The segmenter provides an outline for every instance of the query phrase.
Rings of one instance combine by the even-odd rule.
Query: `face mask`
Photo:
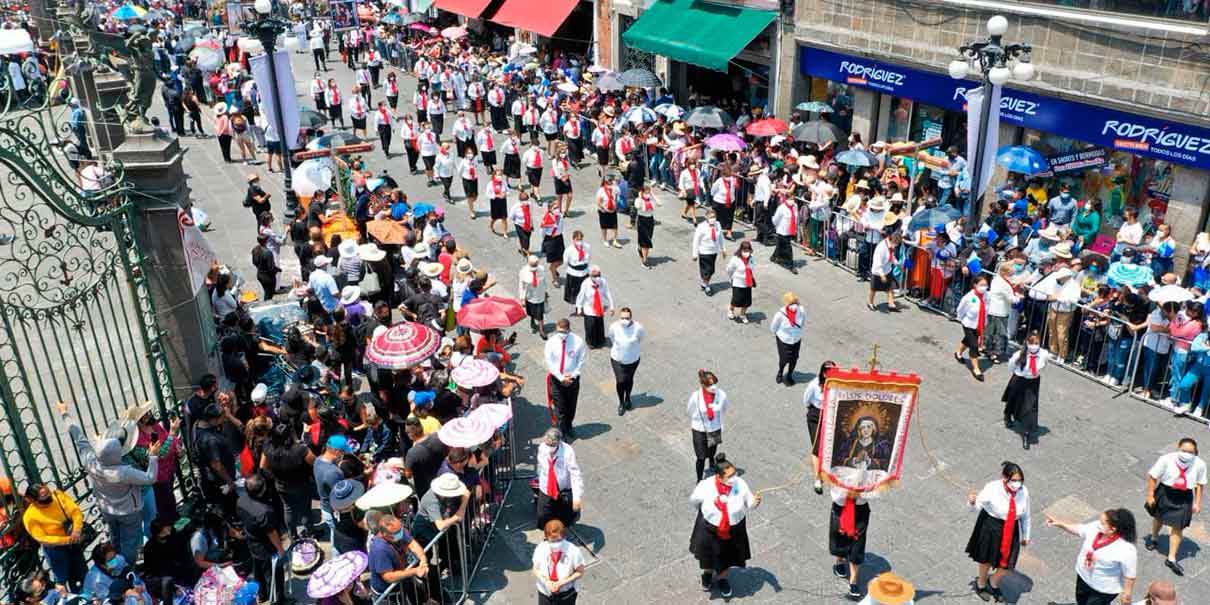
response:
[[[1024,482],[1017,480],[1007,481],[1007,485],[1009,489],[1015,492],[1020,490]]]
[[[1071,198],[1071,194],[1068,192],[1061,192],[1060,197],[1065,201],[1069,200]]]
[[[985,285],[979,284],[981,285],[977,285],[975,289],[977,293],[982,294],[986,293],[987,289],[988,289],[986,285]]]
[[[106,566],[110,571],[117,572],[123,569],[126,565],[126,561],[122,555],[116,555],[106,562]]]
[[[602,279],[598,276],[594,276],[593,275],[592,280],[594,284],[599,284],[601,280]]]
[[[391,534],[390,539],[393,542],[398,542],[404,538],[405,532],[402,526],[399,530]]]
[[[633,321],[629,318],[621,318],[621,322],[623,326],[630,326],[632,322]]]
[[[1196,454],[1190,452],[1184,451],[1178,452],[1178,458],[1182,464],[1188,464],[1194,461]]]
[[[750,253],[746,251],[742,252],[741,253],[741,257],[745,258],[746,259],[750,257]]]
[[[547,539],[548,543],[553,544],[558,544],[562,542],[563,541],[562,537],[553,537]]]
[[[1030,353],[1037,353],[1040,349],[1040,345],[1034,344],[1030,344],[1026,346],[1028,347],[1027,348]]]
[[[44,498],[40,497],[36,499],[37,504],[46,505],[53,503],[53,497],[50,495],[48,495]]]

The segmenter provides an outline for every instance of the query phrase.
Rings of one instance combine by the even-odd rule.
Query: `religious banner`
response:
[[[909,374],[837,368],[829,372],[823,391],[823,400],[820,418],[819,452],[816,469],[820,477],[841,488],[859,492],[877,490],[900,478],[910,422],[916,403],[920,377],[913,373]]]
[[[330,17],[334,31],[341,31],[359,27],[360,22],[357,7],[357,2],[353,0],[333,0],[329,3],[330,9]]]

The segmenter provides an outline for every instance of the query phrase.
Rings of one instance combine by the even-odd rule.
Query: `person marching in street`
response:
[[[387,102],[393,113],[398,109],[399,90],[396,73],[389,72],[383,85]]]
[[[717,259],[720,254],[726,256],[721,226],[717,222],[714,209],[707,209],[705,221],[697,225],[694,231],[691,247],[691,258],[698,261],[699,275],[699,286],[708,297],[712,294],[710,282],[715,272]]]
[[[575,451],[570,444],[564,441],[564,435],[574,436],[556,427],[550,427],[543,434],[542,441],[537,448],[535,466],[538,483],[538,492],[535,512],[537,526],[543,526],[552,519],[557,519],[566,527],[572,527],[577,520],[582,509],[582,499],[584,488],[584,482]]]
[[[390,147],[392,138],[393,128],[392,130],[393,117],[390,110],[385,102],[380,101],[374,115],[377,133],[386,159],[390,160]],[[405,140],[405,148],[407,143]]]
[[[526,176],[530,185],[536,192],[540,191],[540,186],[544,160],[542,151],[537,141],[531,141],[529,147],[522,156],[522,161],[526,169]]]
[[[481,126],[485,124],[484,114],[486,109],[485,98],[487,93],[486,88],[481,80],[475,80],[467,85],[466,91],[471,110],[474,116],[476,126]]]
[[[581,117],[579,113],[573,110],[567,116],[562,129],[562,133],[571,163],[578,169],[583,161],[583,143],[581,125]]]
[[[597,124],[591,134],[590,141],[596,151],[599,176],[604,176],[610,163],[610,159],[612,150],[611,141],[611,134],[606,116],[602,111],[599,117]]]
[[[429,100],[427,87],[422,83],[418,87],[416,91],[413,95],[413,104],[415,108],[417,122],[421,124],[429,122],[428,106]]]
[[[638,252],[643,266],[649,269],[654,268],[649,263],[649,257],[653,244],[653,239],[655,228],[655,208],[663,205],[653,195],[650,182],[645,182],[641,188],[633,203],[636,220],[635,228],[637,233]]]
[[[591,246],[583,241],[584,237],[583,232],[579,230],[575,230],[572,235],[572,245],[564,251],[562,259],[563,263],[566,267],[563,288],[563,298],[565,302],[574,306],[583,283],[588,275],[589,264],[591,260]]]
[[[339,121],[341,129],[346,127],[342,110],[342,96],[335,80],[336,79],[328,79],[325,95],[325,100],[328,111],[329,120],[334,128]]]
[[[363,96],[367,104],[373,101],[371,95],[373,85],[370,72],[364,63],[360,63],[357,69],[354,70],[354,79],[355,85],[353,93]]]
[[[849,585],[847,596],[850,600],[858,600],[862,598],[858,582],[860,564],[864,562],[869,523],[870,509],[868,501],[871,495],[869,492],[859,492],[832,485],[829,492],[832,502],[829,526],[829,553],[837,559],[832,569],[835,576],[846,579]]]
[[[535,255],[529,255],[525,266],[519,271],[518,298],[524,301],[526,313],[530,320],[531,331],[539,334],[544,341],[547,337],[544,320],[545,306],[547,295],[547,280],[545,274],[545,270],[541,265],[541,259]]]
[[[722,452],[712,457],[714,476],[700,480],[690,496],[690,503],[698,510],[690,542],[690,551],[698,561],[701,571],[701,588],[707,592],[716,584],[721,596],[729,599],[732,595],[732,588],[726,576],[732,567],[744,567],[751,554],[745,518],[762,503],[760,495],[753,493],[745,481],[737,475],[735,467]]]
[[[807,429],[813,458],[817,458],[819,454],[819,434],[820,416],[823,399],[823,388],[826,383],[828,372],[835,368],[837,364],[833,361],[829,360],[822,363],[818,372],[812,380],[808,382],[803,395],[803,404],[807,411],[806,416]],[[823,495],[823,486],[821,478],[817,475],[814,481],[813,488],[816,494]]]
[[[746,324],[750,322],[746,314],[752,303],[752,292],[756,285],[754,273],[752,254],[752,245],[750,240],[744,239],[738,246],[735,254],[728,263],[725,270],[730,279],[732,292],[727,314],[728,319]]]
[[[572,196],[571,163],[568,154],[567,144],[557,143],[555,147],[556,150],[551,159],[554,188],[556,198],[550,203],[559,205],[564,215],[570,212]]]
[[[776,240],[775,250],[770,260],[785,267],[792,274],[798,273],[793,256],[793,245],[796,241],[799,222],[799,213],[796,201],[791,197],[779,194],[779,202],[772,218]]]
[[[501,147],[504,159],[503,161],[504,173],[507,179],[521,179],[521,159],[520,140],[516,130],[511,130]]]
[[[1143,539],[1145,548],[1150,551],[1156,551],[1160,530],[1164,525],[1170,528],[1166,566],[1178,576],[1184,576],[1184,571],[1177,559],[1184,531],[1191,523],[1193,515],[1199,513],[1203,491],[1207,481],[1207,468],[1205,463],[1198,455],[1198,445],[1194,439],[1186,437],[1180,440],[1177,451],[1160,456],[1148,472],[1146,491],[1146,509],[1152,517],[1151,533]]]
[[[559,285],[558,268],[562,264],[565,252],[565,244],[563,234],[563,216],[559,208],[552,204],[548,204],[541,220],[540,227],[543,237],[541,249],[551,275],[551,285]],[[532,195],[536,203],[541,203],[534,192]]]
[[[640,362],[640,344],[646,333],[645,328],[633,320],[632,310],[628,307],[621,307],[619,314],[619,319],[611,324],[608,330],[608,335],[611,343],[610,356],[618,399],[618,415],[622,416],[626,410],[632,410],[631,393],[633,389],[635,373]]]
[[[553,103],[548,103],[545,109],[540,115],[538,122],[538,129],[541,130],[546,142],[546,148],[548,155],[555,156],[557,146],[561,144],[559,140],[560,134],[560,130],[558,120],[558,114]]]
[[[1040,373],[1049,360],[1050,354],[1040,346],[1041,338],[1036,329],[1027,336],[1025,348],[1015,352],[1009,360],[1012,375],[1002,395],[1002,401],[1005,405],[1003,414],[1006,428],[1011,428],[1015,422],[1021,422],[1022,444],[1024,449],[1029,450],[1036,431],[1039,406],[1038,401],[1040,382]]]
[[[605,280],[602,276],[600,266],[592,265],[589,270],[589,277],[587,281],[581,284],[576,300],[576,313],[584,317],[585,341],[589,347],[595,349],[607,345],[605,332],[604,319],[605,314],[616,315],[616,310],[611,292]]]
[[[678,178],[678,196],[685,202],[681,214],[681,218],[689,219],[692,223],[697,224],[697,207],[702,203],[704,188],[703,182],[705,177],[701,172],[696,158],[690,158],[685,161],[684,169],[682,169]]]
[[[465,151],[461,162],[459,168],[465,198],[468,205],[468,210],[472,220],[477,218],[475,204],[478,198],[478,167],[476,166],[478,159],[473,148],[468,146]],[[501,206],[505,206],[502,202]]]
[[[447,203],[452,203],[451,190],[454,175],[456,170],[457,158],[453,153],[448,142],[440,142],[439,149],[434,161],[434,173],[441,183],[443,200]]]
[[[486,124],[479,130],[475,136],[475,145],[480,155],[483,165],[489,170],[494,170],[497,165],[497,156],[494,139],[495,132],[490,123]]]
[[[495,167],[492,172],[488,185],[490,228],[493,234],[507,238],[509,211],[507,204],[507,199],[510,188],[501,168]],[[528,256],[528,236],[532,229],[532,209],[528,210],[530,218],[526,235],[525,252],[524,256]],[[497,223],[501,223],[501,229],[497,232],[496,227]]]
[[[367,118],[369,111],[369,105],[366,97],[358,93],[352,95],[350,103],[350,116],[352,120],[352,133],[363,138],[368,138],[367,129]]]
[[[971,490],[966,499],[971,511],[979,513],[966,547],[966,552],[978,565],[978,575],[976,581],[976,595],[984,601],[1002,600],[999,584],[1005,574],[1016,567],[1020,550],[1030,543],[1030,503],[1029,492],[1023,483],[1024,477],[1023,471],[1017,464],[1005,461],[1001,466],[1001,477],[988,483],[978,492]]]
[[[870,284],[867,301],[867,309],[871,311],[877,310],[874,301],[877,292],[885,292],[887,296],[887,309],[893,311],[900,309],[895,302],[894,293],[895,286],[894,269],[901,264],[895,253],[902,241],[902,235],[897,231],[893,231],[880,239],[871,256],[870,273]]]
[[[1075,593],[1076,605],[1110,605],[1120,596],[1122,605],[1130,605],[1137,572],[1136,526],[1133,514],[1126,508],[1104,510],[1097,521],[1081,524],[1061,521],[1046,514],[1046,526],[1057,528],[1081,538],[1082,544],[1076,559],[1075,568],[1077,575]]]
[[[327,111],[326,95],[327,85],[323,78],[317,72],[309,86],[309,90],[317,111],[322,112]]]
[[[506,94],[503,86],[497,83],[487,94],[487,103],[490,116],[490,123],[493,129],[497,131],[504,131],[508,129],[508,125],[505,107]]]
[[[426,186],[434,186],[437,182],[434,178],[434,168],[438,151],[440,148],[438,135],[432,131],[431,125],[426,121],[420,122],[420,132],[418,140],[419,153],[424,166],[424,171],[427,179]]]
[[[778,310],[770,324],[770,329],[775,336],[778,358],[778,368],[774,382],[788,386],[793,386],[795,382],[793,377],[795,368],[800,354],[803,326],[805,322],[805,311],[800,304],[798,296],[794,293],[787,291],[782,296],[783,306]]]
[[[508,221],[513,224],[518,243],[518,252],[523,257],[528,257],[530,253],[530,242],[536,223],[535,217],[540,208],[535,204],[526,188],[522,188],[518,194],[517,203],[510,208],[508,214]],[[501,169],[497,167],[493,182],[499,177],[503,187],[507,192],[508,182]],[[507,222],[501,235],[507,237]],[[491,225],[494,232],[495,219]],[[492,195],[496,195],[494,188]]]
[[[732,167],[728,164],[723,164],[720,170],[720,177],[716,179],[711,187],[710,194],[716,216],[726,238],[730,241],[734,239],[733,229],[734,211],[734,205],[737,199],[739,188],[738,178],[732,174]]]
[[[598,222],[605,247],[613,247],[622,248],[621,244],[617,243],[618,221],[617,212],[621,193],[619,188],[615,183],[615,176],[611,173],[605,176],[596,194],[596,203],[598,218]]]
[[[513,130],[520,135],[528,133],[523,118],[527,108],[527,102],[523,94],[517,94],[510,105],[510,112],[513,122]]]
[[[445,103],[439,90],[429,90],[426,102],[427,119],[432,125],[434,131],[439,138],[443,135],[444,129],[444,119],[446,110]]]
[[[565,526],[559,519],[551,518],[542,526],[545,539],[536,546],[532,557],[533,573],[537,577],[538,597],[538,605],[575,605],[578,595],[578,581],[583,577],[586,564],[583,554],[579,547],[564,539]]]
[[[570,438],[575,438],[574,422],[580,385],[580,377],[586,355],[586,348],[583,339],[571,332],[569,319],[561,317],[556,324],[556,333],[546,340],[544,355],[547,371],[548,403],[552,416],[552,422],[557,422],[559,429]]]
[[[972,290],[962,298],[955,313],[963,329],[963,335],[953,356],[956,361],[961,364],[965,363],[963,357],[969,353],[970,371],[977,381],[984,382],[984,376],[980,367],[979,360],[987,314],[986,298],[988,287],[986,275],[978,275],[973,278]]]
[[[400,139],[404,146],[408,164],[409,174],[414,175],[418,173],[419,148],[418,131],[410,114],[404,114],[401,121],[398,123]]]
[[[366,52],[365,63],[369,73],[371,86],[378,87],[380,82],[380,76],[383,64],[381,55],[373,45],[370,45]]]
[[[456,148],[456,152],[460,158],[466,155],[466,149],[470,148],[474,152],[474,147],[475,131],[473,126],[470,121],[466,116],[464,111],[459,110],[456,118],[452,126],[452,136],[454,140]]]
[[[723,417],[729,406],[727,394],[718,385],[717,374],[700,368],[697,374],[699,386],[689,394],[687,406],[695,459],[695,478],[699,481],[705,478],[706,463],[714,459],[718,446],[722,442]]]

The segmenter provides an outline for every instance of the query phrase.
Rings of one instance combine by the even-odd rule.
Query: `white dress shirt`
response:
[[[494,151],[494,145],[493,134],[488,127],[485,127],[476,134],[475,139],[476,146],[479,148],[480,152],[490,152]]]
[[[547,493],[547,483],[548,471],[553,452],[556,478],[559,490],[571,488],[573,501],[581,499],[583,494],[583,480],[574,449],[569,444],[560,442],[556,449],[542,442],[538,447],[536,457],[535,471],[540,492]]]
[[[518,297],[523,300],[530,303],[541,303],[545,302],[547,288],[547,284],[544,267],[540,264],[536,267],[530,267],[528,264],[520,269],[519,276]]]
[[[730,177],[722,177],[715,181],[711,187],[711,197],[714,202],[726,206],[733,206],[737,202],[738,188],[735,175]]]
[[[790,236],[796,233],[799,214],[796,203],[792,201],[785,201],[778,204],[771,220],[775,228],[775,232],[779,235],[786,236]]]
[[[808,382],[803,394],[802,402],[805,407],[810,408],[821,409],[823,399],[822,386],[820,382],[820,378],[817,376]]]
[[[506,199],[510,190],[506,177],[497,178],[494,174],[489,180],[487,184],[487,192],[489,197],[493,199]],[[527,230],[532,230],[533,216],[534,209],[530,207],[531,222]],[[525,222],[523,215],[518,217],[521,223]]]
[[[988,315],[999,317],[1008,317],[1012,306],[1016,301],[1016,295],[1013,289],[1012,284],[1001,275],[998,274],[992,277],[987,298],[987,311]]]
[[[576,300],[576,311],[587,316],[598,316],[594,308],[594,303],[598,290],[602,305],[602,316],[614,308],[614,302],[606,280],[602,277],[596,278],[589,277],[581,285]],[[593,280],[599,280],[595,284]]]
[[[439,150],[439,146],[436,135],[432,132],[431,128],[425,128],[418,138],[419,151],[421,156],[429,157],[436,156]]]
[[[1026,349],[1020,349],[1011,356],[1008,364],[1014,375],[1024,378],[1037,378],[1046,365],[1048,361],[1050,354],[1044,349],[1039,348],[1038,352],[1033,354],[1029,353]],[[1032,355],[1035,358],[1034,363],[1036,371],[1031,371],[1028,357]],[[1026,356],[1025,363],[1019,367],[1018,363],[1022,355]]]
[[[532,559],[533,570],[541,575],[543,579],[537,579],[537,590],[542,594],[549,597],[550,593],[546,582],[550,577],[550,570],[553,551],[560,553],[555,569],[557,580],[564,580],[572,575],[576,570],[585,566],[585,558],[580,548],[567,540],[563,540],[553,544],[544,539],[535,547]],[[578,579],[561,587],[559,594],[563,594],[578,589]]]
[[[699,224],[695,229],[692,242],[691,257],[696,258],[700,255],[717,255],[723,248],[723,234],[720,224],[715,220],[708,220]]]
[[[519,200],[512,207],[509,212],[508,219],[514,226],[518,226],[527,231],[532,231],[537,224],[540,218],[537,214],[538,208],[533,204],[532,199],[528,198],[523,200]],[[527,226],[525,219],[527,207],[530,219]],[[488,191],[494,197],[494,191]]]
[[[984,510],[991,516],[1003,522],[1007,517],[1009,504],[1009,496],[1003,480],[997,479],[986,484],[977,495],[975,503],[970,509],[974,511]],[[1016,504],[1016,518],[1020,531],[1020,538],[1023,542],[1030,540],[1031,531],[1030,514],[1030,501],[1027,487],[1023,485],[1016,493],[1013,498]]]
[[[1147,474],[1168,487],[1172,487],[1180,476],[1180,464],[1177,452],[1172,452],[1159,457]],[[1207,467],[1204,461],[1199,457],[1195,457],[1194,461],[1186,469],[1186,489],[1192,490],[1196,486],[1205,486],[1207,482]]]
[[[591,141],[594,147],[605,147],[609,146],[610,138],[608,129],[602,125],[592,131],[591,137]]]
[[[487,93],[487,100],[488,104],[494,107],[502,107],[505,101],[505,94],[502,88],[497,86]]]
[[[653,196],[650,192],[639,193],[638,198],[634,201],[636,214],[643,217],[654,217],[655,208],[657,204]]]
[[[702,176],[700,169],[694,169],[686,168],[681,171],[678,181],[678,187],[681,191],[682,196],[687,195],[692,195],[696,198],[697,194],[699,194],[703,187],[701,180]]]
[[[1124,586],[1124,578],[1137,578],[1137,550],[1134,545],[1120,539],[1093,551],[1093,564],[1091,568],[1086,564],[1086,554],[1093,550],[1092,545],[1099,532],[1099,520],[1079,526],[1078,533],[1084,540],[1077,555],[1075,565],[1076,573],[1092,589],[1105,594],[1120,594]]]
[[[454,121],[452,132],[454,138],[461,141],[468,142],[474,137],[474,130],[469,120],[465,118],[459,118]]]
[[[872,275],[883,277],[890,275],[893,269],[893,256],[891,252],[890,240],[883,240],[878,242],[872,255],[870,271]]]
[[[434,172],[436,176],[443,178],[451,178],[454,174],[457,161],[456,158],[452,152],[447,151],[443,153],[439,152],[436,157],[434,167]]]
[[[573,333],[557,333],[548,338],[545,345],[544,354],[548,373],[557,378],[561,376],[579,377],[585,358],[586,348],[583,339]]]
[[[692,430],[707,433],[722,430],[724,414],[729,405],[726,393],[722,389],[715,386],[713,402],[711,406],[714,412],[714,419],[709,418],[705,401],[702,395],[702,388],[697,388],[690,394],[687,405],[687,410]]]
[[[756,508],[756,504],[754,495],[744,480],[738,476],[734,475],[725,481],[731,488],[729,493],[723,497],[728,513],[729,523],[733,527],[742,522],[750,511]],[[717,527],[722,517],[721,512],[716,505],[716,500],[720,497],[714,475],[700,481],[695,488],[690,497],[691,504],[699,509],[705,521],[711,525]]]
[[[501,147],[501,151],[506,155],[520,155],[520,143],[517,138],[507,137]]]
[[[973,292],[968,292],[961,300],[955,313],[956,317],[964,327],[971,329],[977,329],[979,322],[981,311],[986,309],[986,305],[981,303],[978,295]]]
[[[747,283],[744,267],[745,262],[738,254],[731,257],[725,269],[730,278],[732,288],[745,288],[750,287]],[[755,283],[755,265],[750,255],[747,263],[753,274],[753,280]]]
[[[460,175],[462,179],[477,182],[479,174],[478,168],[476,166],[479,162],[477,156],[469,156],[461,159],[459,163],[460,169]]]
[[[572,244],[566,247],[563,256],[563,261],[565,268],[565,272],[566,276],[582,277],[587,275],[591,258],[591,249],[590,244],[582,241],[577,242],[573,241]]]
[[[775,315],[770,325],[771,330],[781,342],[789,344],[798,343],[802,337],[802,330],[805,319],[805,311],[801,305],[793,304],[779,309]],[[795,310],[794,322],[790,321],[787,310],[791,308]]]
[[[548,207],[540,220],[539,225],[544,237],[556,237],[562,234],[562,226],[563,216],[560,210],[554,207]]]
[[[374,127],[385,126],[391,128],[393,121],[392,117],[388,108],[382,108],[374,110]]]
[[[631,364],[640,360],[640,343],[646,334],[645,329],[641,324],[632,320],[629,325],[625,325],[622,320],[617,320],[609,326],[607,334],[611,341],[610,358],[622,364]]]
[[[755,183],[753,189],[753,202],[756,204],[765,204],[770,200],[772,193],[772,183],[766,170],[760,174]]]

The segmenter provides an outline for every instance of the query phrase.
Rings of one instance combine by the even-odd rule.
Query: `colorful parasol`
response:
[[[358,509],[367,510],[390,507],[412,496],[414,491],[409,485],[387,481],[377,483],[356,500],[355,505]]]
[[[307,595],[313,598],[320,599],[337,595],[355,581],[368,566],[368,555],[360,551],[352,551],[343,554],[323,564],[309,578],[307,586]]]
[[[115,19],[125,21],[141,20],[147,12],[147,10],[132,4],[128,2],[120,6],[109,15]]]
[[[1183,287],[1173,284],[1161,286],[1150,292],[1149,297],[1151,301],[1161,304],[1172,302],[1179,303],[1183,303],[1195,298],[1192,292]]]
[[[762,137],[770,137],[784,133],[789,130],[788,126],[783,120],[776,118],[767,118],[750,122],[745,128],[745,132],[753,136]]]
[[[449,27],[441,30],[441,36],[446,39],[455,40],[463,38],[467,35],[467,29],[463,27]]]
[[[444,444],[450,447],[461,447],[472,448],[487,442],[495,434],[495,428],[478,419],[465,416],[452,419],[441,427],[437,435],[439,440]]]
[[[188,55],[194,60],[198,68],[204,72],[214,72],[221,66],[224,58],[221,52],[210,46],[202,45],[199,41]]]
[[[410,322],[403,322],[391,326],[388,330],[372,340],[365,354],[365,358],[381,368],[395,370],[409,368],[425,360],[440,348],[440,336],[433,330],[422,324]]]
[[[433,27],[424,23],[414,23],[408,26],[409,29],[420,31],[427,33],[431,33],[437,30]]]
[[[741,137],[728,133],[722,133],[711,136],[705,140],[706,146],[710,148],[725,151],[738,151],[743,150],[747,146]]]
[[[457,314],[457,324],[464,328],[474,330],[483,330],[503,328],[515,324],[526,316],[524,308],[518,300],[510,298],[495,296],[485,296],[474,299],[463,305]]]
[[[480,359],[472,359],[463,362],[452,370],[450,374],[451,380],[459,386],[466,388],[477,388],[493,384],[499,377],[499,371],[494,364],[486,360]]]
[[[510,405],[506,404],[483,404],[472,410],[468,415],[469,418],[476,419],[488,425],[498,429],[506,424],[512,417],[513,413]]]

